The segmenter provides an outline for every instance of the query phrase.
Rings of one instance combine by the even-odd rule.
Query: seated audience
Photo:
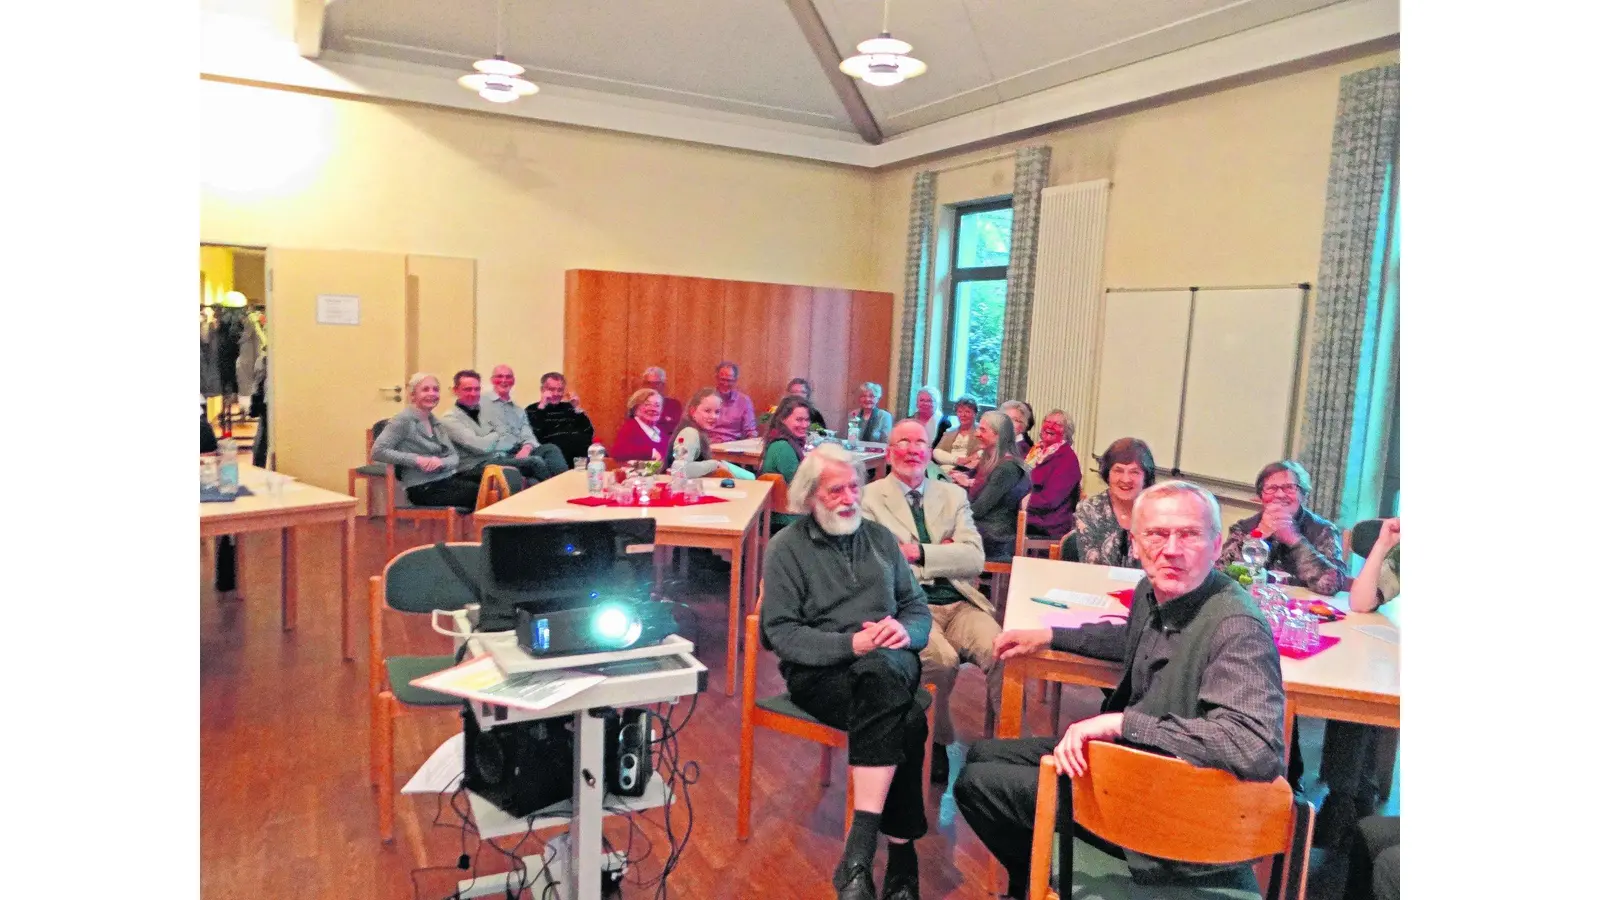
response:
[[[440,417],[440,424],[458,452],[460,474],[479,481],[489,464],[517,468],[531,485],[548,478],[552,473],[543,458],[532,456],[532,447],[523,445],[517,436],[504,431],[498,415],[492,415],[481,407],[481,378],[475,370],[461,370],[454,375],[452,389],[456,399],[455,407]],[[520,409],[515,409],[518,416],[524,415]]]
[[[1075,426],[1070,416],[1059,408],[1049,412],[1040,426],[1040,441],[1028,453],[1024,461],[1030,470],[1031,490],[1028,501],[1027,527],[1029,536],[1048,538],[1057,542],[1073,530],[1075,510],[1080,500],[1082,475],[1079,460],[1072,444]]]
[[[541,377],[541,397],[539,402],[526,408],[526,416],[535,435],[540,442],[555,445],[567,460],[586,457],[589,445],[595,441],[594,427],[586,413],[581,409],[579,396],[566,394],[566,378],[559,372],[550,372]]]
[[[911,418],[923,425],[928,434],[931,447],[937,447],[953,421],[952,417],[941,413],[942,403],[942,396],[936,386],[926,385],[918,389],[915,400],[915,408]]]
[[[407,382],[409,405],[393,416],[375,440],[372,449],[372,460],[395,466],[409,500],[414,506],[453,507],[470,510],[476,506],[480,481],[459,472],[459,455],[440,421],[432,414],[440,398],[440,383],[434,375],[416,372]]]
[[[1040,757],[1054,755],[1058,774],[1077,777],[1085,773],[1087,741],[1113,741],[1182,759],[1196,766],[1220,769],[1248,781],[1270,781],[1282,775],[1285,702],[1278,652],[1267,622],[1242,587],[1213,568],[1222,542],[1220,510],[1212,494],[1185,482],[1170,482],[1145,490],[1134,506],[1132,523],[1150,574],[1138,584],[1129,618],[1123,622],[1089,624],[1074,628],[1005,631],[996,639],[996,654],[1002,660],[1050,649],[1121,662],[1122,679],[1097,716],[1072,724],[1058,743],[1053,737],[977,741],[954,788],[957,805],[969,824],[1010,875],[1010,897],[1026,898]],[[1072,872],[1072,834],[1126,858],[1137,882],[1168,883],[1225,868],[1158,860],[1110,845],[1073,824],[1071,787],[1062,784],[1055,828],[1062,834],[1060,872]],[[1062,897],[1078,894],[1069,883],[1061,885]]]
[[[709,430],[713,443],[722,443],[755,437],[759,434],[754,406],[749,396],[737,390],[740,369],[735,362],[724,361],[718,364],[715,374],[715,382],[719,398],[722,404],[715,427]]]
[[[1329,720],[1325,732],[1319,777],[1329,790],[1319,809],[1315,834],[1316,845],[1331,848],[1343,848],[1358,820],[1371,816],[1376,810],[1381,787],[1379,779],[1390,773],[1379,771],[1378,762],[1381,746],[1397,738],[1393,729]],[[1359,573],[1349,585],[1350,610],[1357,613],[1370,613],[1399,595],[1400,519],[1394,518],[1385,521]]]
[[[1129,531],[1135,500],[1142,491],[1155,483],[1155,465],[1149,445],[1137,438],[1120,438],[1112,443],[1101,456],[1098,472],[1108,486],[1106,491],[1083,500],[1076,509],[1074,526],[1081,563],[1136,568],[1141,566],[1136,547],[1132,544]]]
[[[1305,508],[1303,502],[1312,493],[1309,475],[1300,464],[1292,460],[1281,460],[1265,466],[1255,480],[1255,489],[1264,511],[1232,524],[1219,561],[1220,566],[1239,561],[1243,543],[1258,528],[1270,547],[1267,570],[1287,572],[1290,584],[1304,587],[1326,596],[1344,590],[1348,582],[1348,570],[1343,559],[1341,533],[1337,526]]]
[[[674,439],[673,455],[679,445],[686,449],[686,474],[692,478],[708,477],[717,471],[723,464],[710,457],[710,441],[708,430],[714,425],[721,406],[721,401],[713,388],[701,388],[691,399],[687,408],[687,416]]]
[[[882,397],[882,386],[872,382],[864,382],[858,389],[858,408],[850,413],[846,425],[854,424],[860,428],[860,441],[885,444],[893,423],[891,414],[886,410],[879,408],[878,404]]]
[[[786,483],[791,483],[802,459],[806,456],[806,443],[810,421],[810,405],[798,396],[791,395],[783,398],[770,420],[763,444],[759,474],[778,473]],[[774,529],[783,527],[800,518],[794,514],[774,512],[772,518]]]
[[[949,763],[946,748],[956,740],[948,703],[960,665],[965,662],[979,666],[986,673],[988,710],[997,717],[1003,674],[993,655],[993,641],[1000,631],[994,608],[972,582],[981,574],[984,562],[983,541],[974,524],[966,493],[955,485],[927,478],[930,445],[924,423],[906,418],[892,429],[887,453],[892,475],[869,484],[863,493],[862,508],[866,518],[891,530],[925,595],[934,620],[927,647],[921,652],[925,678],[936,685],[931,781],[940,785],[948,781]]]
[[[970,395],[963,395],[955,402],[955,414],[958,424],[956,428],[946,430],[936,444],[932,459],[946,472],[960,471],[971,472],[977,463],[978,449],[975,424],[978,412],[978,401]]]
[[[1024,401],[1012,400],[1002,403],[999,408],[1012,420],[1016,442],[1018,458],[1024,458],[1032,448],[1033,442],[1030,433],[1035,421],[1031,406]]]
[[[793,703],[828,726],[847,732],[849,776],[854,792],[853,822],[831,882],[840,900],[880,900],[873,883],[872,866],[880,831],[890,843],[882,899],[918,900],[918,864],[913,842],[927,832],[921,773],[928,720],[916,702],[922,675],[918,653],[927,645],[932,621],[923,591],[900,550],[896,536],[880,524],[864,520],[859,505],[864,473],[846,450],[830,442],[817,448],[793,473],[789,507],[802,516],[771,540],[765,555],[765,595],[760,614],[762,642],[779,657],[779,670]]]
[[[667,376],[665,370],[659,367],[650,367],[643,372],[641,384],[642,388],[656,391],[662,397],[662,409],[659,423],[659,427],[663,433],[670,436],[676,434],[684,413],[684,408],[681,402],[667,394]]]
[[[785,394],[799,396],[809,403],[813,402],[813,387],[808,379],[801,377],[792,378],[786,387]],[[828,428],[822,413],[812,404],[812,424],[823,429]]]
[[[552,444],[541,444],[528,421],[527,414],[510,396],[516,381],[514,372],[509,365],[501,364],[492,369],[491,378],[494,395],[485,407],[497,429],[513,437],[515,449],[513,458],[533,457],[542,461],[550,474],[558,474],[570,468],[568,458],[561,448]]]
[[[660,428],[662,396],[652,389],[640,389],[631,395],[628,402],[628,417],[620,426],[610,455],[619,462],[644,461],[665,461],[668,457],[668,451],[672,436]]]
[[[986,559],[992,561],[1010,561],[1015,554],[1016,520],[1021,501],[1032,487],[1027,473],[1016,453],[1011,420],[1002,413],[992,410],[982,416],[977,429],[979,457],[975,471],[970,475],[959,472],[950,475],[953,482],[967,489],[971,502],[971,510],[976,526],[983,538]]]

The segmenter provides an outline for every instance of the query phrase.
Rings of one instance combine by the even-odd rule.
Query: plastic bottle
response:
[[[853,414],[848,422],[848,426],[846,444],[847,449],[854,450],[857,446],[860,440],[861,434],[861,423],[859,414]]]
[[[232,497],[237,495],[240,481],[238,463],[238,444],[232,435],[231,422],[225,419],[223,423],[223,436],[218,442],[219,469],[218,482],[219,491],[223,496]]]
[[[1259,528],[1251,531],[1250,535],[1243,544],[1241,548],[1241,561],[1249,568],[1252,583],[1264,581],[1264,568],[1270,556],[1270,549]]]
[[[586,468],[588,493],[592,497],[604,496],[605,490],[605,467],[604,463],[605,449],[600,443],[596,442],[590,445],[587,452],[588,460]]]
[[[674,459],[670,471],[671,478],[669,490],[674,495],[681,496],[686,492],[688,478],[686,473],[688,450],[685,444],[680,442],[675,444],[673,451]]]

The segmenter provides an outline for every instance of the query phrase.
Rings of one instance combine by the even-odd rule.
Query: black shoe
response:
[[[842,879],[836,876],[834,881],[837,891],[837,900],[877,900],[876,891],[872,878],[870,866],[859,863],[851,865],[844,870]]]
[[[948,748],[944,745],[936,743],[932,745],[932,756],[930,768],[930,784],[948,784],[950,765],[949,767]]]
[[[1371,812],[1371,804],[1363,804],[1355,798],[1342,794],[1329,794],[1324,800],[1319,810],[1314,824],[1313,847],[1330,850],[1337,854],[1347,849],[1353,836],[1356,823]]]
[[[915,876],[905,875],[886,874],[883,893],[880,900],[920,900],[918,880]]]

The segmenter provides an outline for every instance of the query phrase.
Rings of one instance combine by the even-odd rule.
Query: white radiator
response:
[[[1051,408],[1068,411],[1078,428],[1074,443],[1081,459],[1087,462],[1097,449],[1086,445],[1092,438],[1104,265],[1104,248],[1110,183],[1106,179],[1046,188],[1042,191],[1032,321],[1025,397],[1040,421]]]

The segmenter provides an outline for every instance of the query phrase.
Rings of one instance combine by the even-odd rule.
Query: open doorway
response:
[[[200,391],[205,416],[217,436],[231,435],[253,465],[263,468],[273,468],[267,416],[267,365],[268,356],[266,248],[202,243],[200,247]]]

